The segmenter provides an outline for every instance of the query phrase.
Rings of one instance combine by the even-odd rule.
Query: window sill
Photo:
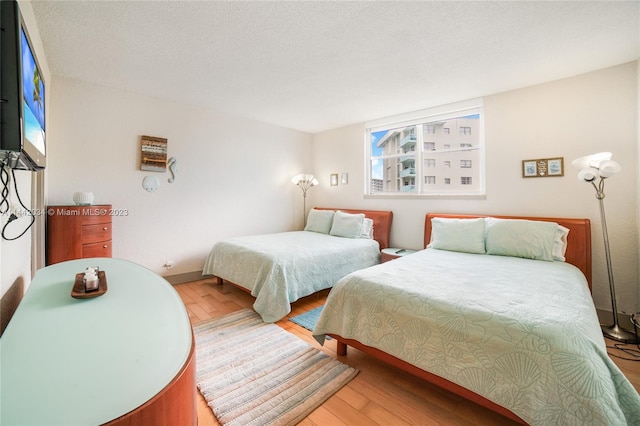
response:
[[[365,194],[363,199],[436,199],[459,200],[486,200],[486,194],[417,194],[395,193],[385,193],[383,194]]]

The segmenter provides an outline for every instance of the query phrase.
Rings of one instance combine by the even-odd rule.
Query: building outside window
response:
[[[483,109],[481,100],[473,100],[458,104],[420,111],[366,123],[366,147],[365,152],[367,163],[365,181],[369,182],[364,195],[374,196],[468,196],[484,195],[484,154]],[[460,169],[451,168],[451,162],[460,165]]]

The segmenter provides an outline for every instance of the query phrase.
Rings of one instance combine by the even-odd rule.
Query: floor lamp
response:
[[[615,290],[608,235],[607,230],[604,206],[604,185],[605,179],[621,171],[621,165],[615,161],[611,160],[612,153],[607,152],[603,152],[579,158],[571,163],[580,170],[578,174],[578,180],[590,183],[596,191],[596,197],[599,201],[600,212],[604,243],[612,308],[613,316],[613,324],[608,326],[601,326],[603,334],[607,337],[625,343],[631,343],[635,342],[635,338],[634,334],[620,327],[618,323],[618,319]]]
[[[291,182],[299,186],[303,192],[303,216],[304,224],[306,227],[306,196],[308,189],[319,184],[318,180],[314,176],[313,174],[298,174],[292,178]]]

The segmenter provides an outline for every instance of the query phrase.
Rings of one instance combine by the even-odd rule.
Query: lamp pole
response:
[[[604,243],[607,268],[613,315],[613,324],[609,326],[601,326],[602,331],[605,336],[618,341],[626,343],[635,343],[635,335],[619,326],[614,282],[609,243],[604,206],[604,200],[605,196],[604,189],[604,178],[601,177],[598,186],[592,181],[590,182],[596,190],[596,197],[599,201],[601,221]]]

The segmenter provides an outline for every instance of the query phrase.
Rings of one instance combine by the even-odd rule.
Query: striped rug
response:
[[[338,361],[276,325],[263,323],[259,315],[248,308],[225,316],[200,323],[193,326],[196,343],[196,367],[197,385],[221,425],[293,425],[298,423],[354,377],[358,371]]]

